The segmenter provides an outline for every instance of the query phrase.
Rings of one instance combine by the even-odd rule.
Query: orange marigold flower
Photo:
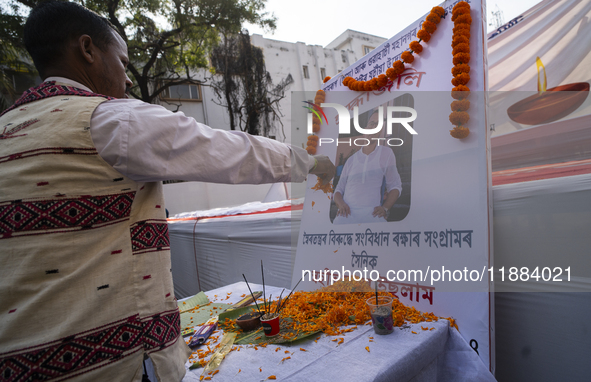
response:
[[[347,86],[349,82],[352,78],[348,76],[346,77],[342,80],[342,84],[345,86]]]
[[[397,75],[395,71],[396,70],[392,68],[388,68],[386,71],[386,76],[390,79],[394,80],[395,79]]]
[[[316,96],[314,100],[314,103],[317,105],[319,105],[325,102],[325,97],[322,97]]]
[[[326,76],[323,81],[323,83],[325,83],[331,79],[331,77],[330,76]]]
[[[454,47],[452,51],[452,55],[456,55],[458,53],[468,53],[470,52],[470,48],[469,44],[465,43],[460,43]]]
[[[454,65],[465,64],[469,63],[470,59],[470,54],[468,53],[457,53],[453,58],[453,63]]]
[[[453,88],[452,87],[452,92],[451,94],[454,99],[462,100],[463,99],[468,98],[469,94],[470,94],[470,90],[467,86],[463,85],[460,85]]]
[[[403,62],[401,60],[397,60],[392,64],[392,68],[394,69],[396,75],[400,74],[405,70],[405,66]]]
[[[470,4],[464,1],[460,1],[462,2],[458,2],[454,7],[452,11],[462,7],[470,9]]]
[[[326,96],[326,92],[324,90],[320,89],[316,92],[316,96]]]
[[[452,21],[456,21],[457,18],[462,15],[471,13],[470,12],[470,8],[463,7],[457,8],[452,11]]]
[[[455,138],[460,139],[466,138],[469,134],[469,129],[459,126],[457,126],[450,130],[450,135]]]
[[[471,34],[469,29],[462,29],[453,35],[456,36],[463,36],[467,38],[468,39],[470,39]],[[467,25],[465,24],[460,24],[463,25]]]
[[[413,54],[408,51],[406,51],[402,53],[400,57],[401,57],[402,61],[403,61],[406,63],[411,63],[414,61],[414,57]]]
[[[470,75],[467,73],[461,73],[452,79],[452,83],[454,86],[465,85],[470,81]]]
[[[425,21],[424,21],[422,25],[422,29],[426,30],[428,33],[432,34],[437,28],[436,24],[427,20]]]
[[[316,135],[310,135],[309,137],[308,135],[308,140],[312,141],[316,141],[316,143],[319,139],[320,138]]]
[[[468,25],[472,23],[472,19],[470,15],[471,14],[461,14],[463,15],[459,15],[454,22],[456,23],[454,24],[468,24]]]
[[[457,35],[460,30],[467,30],[469,33],[470,29],[470,25],[461,23],[462,24],[455,24],[454,28],[453,29],[454,36]]]
[[[460,125],[464,125],[468,122],[470,117],[468,113],[464,111],[454,111],[449,115],[449,119],[452,124],[460,126]]]
[[[469,73],[470,71],[470,66],[467,64],[461,64],[454,66],[451,71],[451,72],[454,77],[461,73]]]
[[[445,14],[445,9],[443,7],[437,6],[432,8],[431,13],[434,13],[441,17],[443,17]]]
[[[318,124],[313,124],[313,132],[317,133],[318,132],[320,131],[320,125]]]
[[[313,124],[318,123],[316,124],[321,124],[321,120],[319,118],[315,113],[312,118]]]
[[[276,380],[276,376],[274,375],[272,375],[267,378],[270,380]]]
[[[454,111],[466,111],[469,109],[470,105],[470,101],[466,99],[462,99],[464,100],[456,100],[451,103],[451,110]]]
[[[429,42],[431,36],[426,30],[422,29],[417,32],[417,37],[423,41],[425,42]]]
[[[423,51],[423,46],[417,41],[412,41],[409,45],[409,47],[414,53],[419,54]]]
[[[451,43],[452,48],[456,47],[456,45],[463,43],[469,44],[469,40],[466,36],[462,35],[457,35],[453,37],[452,44]]]
[[[318,141],[314,140],[312,140],[308,139],[307,143],[307,147],[317,147],[318,145]]]
[[[388,81],[388,77],[384,74],[382,74],[378,76],[378,83],[380,87],[387,85]]]
[[[430,13],[425,19],[435,24],[437,24],[441,21],[441,17],[438,15],[434,13]]]

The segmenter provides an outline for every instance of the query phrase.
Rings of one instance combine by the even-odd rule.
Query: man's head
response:
[[[132,85],[124,70],[128,62],[127,46],[108,20],[77,4],[63,1],[48,1],[40,4],[32,10],[25,25],[24,36],[25,45],[30,54],[41,77],[58,76],[66,77],[84,84],[94,92],[124,99],[126,88]]]

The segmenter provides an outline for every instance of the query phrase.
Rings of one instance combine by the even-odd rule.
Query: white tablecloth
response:
[[[451,329],[447,320],[439,320],[438,322],[410,325],[404,328],[396,328],[392,334],[384,336],[375,335],[371,326],[360,326],[355,330],[339,337],[320,335],[288,345],[269,345],[265,348],[258,346],[258,350],[249,345],[239,345],[242,350],[230,352],[221,364],[219,371],[211,380],[218,381],[262,381],[274,374],[279,381],[336,381],[340,382],[355,381],[410,381],[414,382],[431,381],[496,381],[474,351],[455,329]],[[241,282],[206,292],[211,302],[235,303],[239,301],[242,294],[249,293],[245,283]],[[186,362],[187,374],[182,381],[189,382],[198,381],[203,369],[187,370],[192,362]],[[279,296],[282,288],[266,287],[266,295]],[[262,289],[262,285],[250,284],[253,291]],[[332,339],[344,337],[344,341],[340,346]],[[436,329],[426,331],[422,330],[421,326]],[[225,300],[228,292],[232,292],[229,299]],[[280,362],[288,355],[291,359]],[[317,342],[313,341],[316,337],[321,337]],[[369,347],[369,353],[364,347]],[[372,343],[369,337],[373,337]]]

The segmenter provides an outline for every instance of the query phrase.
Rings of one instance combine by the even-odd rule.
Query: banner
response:
[[[428,15],[421,18],[324,84],[326,96],[322,103],[322,123],[319,128],[311,106],[314,93],[292,93],[292,118],[299,131],[315,132],[317,143],[316,152],[331,158],[337,167],[337,176],[333,179],[334,192],[316,191],[316,176],[309,176],[292,280],[294,284],[303,277],[300,289],[311,290],[330,284],[332,280],[349,274],[393,293],[404,303],[443,317],[454,317],[464,338],[478,353],[487,366],[493,367],[493,316],[490,290],[491,260],[491,216],[490,139],[488,135],[486,107],[486,59],[484,3],[471,1],[470,60],[470,83],[469,135],[461,140],[449,135],[453,126],[450,121],[453,58],[451,45],[454,26],[452,10],[457,1],[448,1],[440,4],[446,11],[428,43],[422,42],[424,49],[394,80],[374,91],[352,91],[342,82],[347,76],[361,82],[376,78],[397,62],[417,37]]]

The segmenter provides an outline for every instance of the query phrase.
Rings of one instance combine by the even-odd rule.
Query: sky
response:
[[[347,29],[350,29],[386,38],[392,37],[398,32],[411,23],[430,11],[432,7],[442,4],[440,0],[373,0],[369,1],[357,0],[299,0],[295,1],[279,0],[267,0],[266,11],[274,14],[277,18],[277,29],[272,33],[266,32],[257,26],[251,25],[245,26],[251,34],[261,34],[267,38],[289,42],[305,42],[305,44],[326,46]],[[487,0],[487,18],[491,20],[491,10],[496,11],[497,7],[502,11],[505,23],[511,20],[541,1],[542,0]],[[494,28],[489,26],[489,32]],[[473,4],[479,0],[472,0]]]

